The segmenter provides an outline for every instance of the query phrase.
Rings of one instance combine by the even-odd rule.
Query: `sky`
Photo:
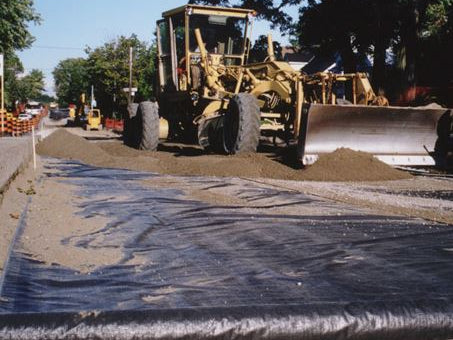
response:
[[[31,23],[29,30],[36,39],[31,48],[18,53],[27,74],[32,69],[42,70],[46,77],[46,93],[54,96],[54,87],[52,75],[52,71],[62,59],[87,56],[84,52],[85,47],[97,47],[122,35],[129,36],[134,33],[143,41],[152,42],[154,38],[155,22],[161,18],[161,13],[167,10],[184,5],[188,0],[45,0],[34,0],[35,10],[42,16],[42,23],[36,26]],[[270,29],[268,22],[255,20],[252,41],[262,34],[266,34]],[[288,37],[282,37],[278,30],[272,30],[274,40],[284,44],[288,44]],[[287,13],[295,17],[297,13],[297,8],[289,8]]]

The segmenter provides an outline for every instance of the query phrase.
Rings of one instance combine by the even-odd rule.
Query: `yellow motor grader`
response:
[[[156,149],[159,136],[159,117],[165,118],[169,125],[169,138],[195,136],[202,147],[231,154],[256,151],[261,135],[269,132],[280,133],[288,144],[298,144],[298,158],[305,164],[313,163],[320,154],[331,152],[340,147],[369,152],[388,164],[397,165],[434,165],[436,156],[444,155],[450,132],[450,111],[439,108],[413,108],[391,107],[385,99],[375,95],[365,74],[334,74],[327,72],[308,75],[293,69],[287,62],[275,60],[271,36],[268,40],[268,56],[263,62],[251,64],[247,63],[253,19],[256,13],[252,10],[191,5],[186,5],[163,13],[163,19],[157,22],[158,70],[157,103],[147,102],[139,104],[143,128],[140,146],[145,149]]]

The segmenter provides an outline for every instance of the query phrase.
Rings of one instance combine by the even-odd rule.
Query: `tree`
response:
[[[268,20],[271,24],[271,28],[279,28],[285,34],[297,35],[302,46],[316,46],[317,52],[327,53],[340,52],[342,56],[345,67],[348,71],[355,71],[356,60],[354,52],[354,46],[351,39],[351,34],[356,30],[357,14],[363,12],[363,6],[358,6],[361,0],[331,0],[327,1],[307,0],[282,0],[278,1],[266,0],[242,0],[234,4],[239,7],[248,8],[256,10],[258,18]],[[295,25],[292,19],[286,12],[287,6],[300,6],[301,20]],[[220,5],[229,6],[233,2],[225,0],[220,1],[216,0],[191,0],[190,3],[200,3],[210,5]]]
[[[50,96],[46,94],[43,94],[34,99],[40,103],[47,104],[53,103],[51,102],[56,102],[56,98],[52,96]]]
[[[133,35],[129,38],[122,36],[99,47],[86,49],[87,58],[74,58],[61,61],[53,72],[57,97],[60,105],[67,105],[71,103],[78,103],[81,93],[90,94],[91,85],[93,85],[95,98],[98,106],[103,112],[103,114],[109,116],[114,112],[118,112],[127,105],[127,95],[122,89],[129,87],[129,47],[133,48],[133,86],[138,88],[135,99],[139,101],[149,100],[153,94],[153,84],[155,72],[154,61],[156,54],[156,48],[138,40],[137,36]]]
[[[37,24],[40,22],[40,17],[36,12],[33,6],[33,0],[8,0],[6,1],[0,1],[0,53],[10,52],[16,50],[22,50],[30,46],[34,40],[28,29],[28,23],[33,22]]]
[[[354,38],[357,30],[357,13],[362,11],[360,0],[332,0],[330,1],[308,1],[308,5],[300,9],[300,18],[296,29],[300,45],[305,47],[309,47],[321,54],[332,54],[339,52],[341,55],[345,72],[356,72],[357,57],[353,50],[358,47]]]
[[[386,73],[386,60],[387,52],[395,36],[397,20],[396,16],[395,1],[391,0],[334,0],[330,1],[309,1],[306,7],[301,8],[299,22],[296,30],[299,38],[299,43],[303,46],[313,48],[319,52],[331,54],[339,52],[342,58],[345,72],[355,72],[359,61],[366,55],[371,55],[374,61],[372,74],[374,83],[378,91],[382,88]]]
[[[135,100],[138,102],[151,99],[155,95],[154,90],[154,86],[156,74],[156,68],[155,61],[157,57],[157,46],[154,44],[149,47],[147,47],[141,51],[141,53],[137,54],[134,67],[138,91],[136,95]]]
[[[42,71],[34,69],[28,74],[21,77],[20,75],[24,70],[22,64],[17,56],[13,53],[8,53],[5,62],[5,89],[7,90],[5,94],[5,100],[7,107],[13,108],[16,102],[26,102],[30,100],[38,100],[43,95],[44,89],[44,75]]]
[[[7,1],[0,1],[0,54],[4,54],[5,64],[5,102],[7,106],[12,108],[16,100],[20,99],[22,90],[21,87],[23,84],[18,77],[23,70],[23,66],[16,54],[13,52],[16,50],[22,50],[30,46],[35,39],[28,30],[28,24],[33,23],[37,24],[40,23],[40,16],[36,12],[33,6],[33,0],[9,0]]]
[[[416,85],[444,87],[440,92],[446,91],[443,97],[448,97],[448,89],[453,78],[453,62],[448,52],[453,48],[453,0],[400,0],[398,35],[393,49],[397,57],[395,65],[403,84],[403,89],[408,99],[416,100]],[[445,98],[435,98],[441,102],[446,102]]]
[[[123,88],[129,87],[129,48],[133,47],[133,87],[138,87],[138,91],[136,94],[136,100],[141,101],[151,98],[153,91],[152,87],[155,68],[154,64],[155,54],[155,47],[151,47],[138,39],[136,35],[131,35],[129,38],[122,36],[103,45],[94,49],[88,48],[87,69],[90,76],[90,83],[95,87],[95,96],[99,107],[108,114],[111,112],[118,111],[121,106],[125,106],[127,102],[127,95],[123,90]]]
[[[273,27],[278,27],[284,32],[297,36],[300,47],[312,49],[319,53],[331,53],[340,52],[346,72],[355,72],[357,63],[357,58],[362,55],[371,55],[374,61],[372,75],[373,84],[379,91],[395,81],[389,79],[388,51],[392,50],[396,60],[395,65],[401,75],[402,88],[414,88],[420,75],[429,76],[428,67],[444,66],[444,72],[439,71],[437,76],[443,78],[445,83],[453,77],[453,63],[446,52],[453,48],[453,17],[452,12],[453,0],[285,0],[242,0],[234,2],[235,6],[251,8],[258,12],[258,18],[269,20]],[[294,24],[284,12],[287,5],[300,6],[298,23]],[[193,0],[190,2],[217,5],[231,5],[233,1],[203,0]]]
[[[361,3],[363,4],[361,15],[357,17],[357,29],[354,33],[357,41],[358,50],[373,56],[373,63],[372,78],[375,89],[379,92],[384,90],[387,77],[387,56],[389,48],[391,47],[397,33],[397,26],[398,20],[396,8],[396,2],[393,0],[365,0]]]
[[[23,66],[20,60],[14,52],[9,51],[5,55],[5,71],[5,102],[6,106],[12,109],[16,101],[19,100],[20,95],[19,94],[19,75],[24,72]]]
[[[270,22],[272,29],[277,27],[281,29],[283,33],[291,33],[293,29],[293,22],[291,16],[288,15],[285,10],[287,6],[294,5],[299,5],[305,2],[305,0],[283,0],[279,1],[267,0],[242,0],[238,2],[235,0],[235,7],[254,9],[257,13],[257,18],[266,20]],[[232,5],[230,0],[189,0],[189,3],[194,4],[202,4],[216,6],[230,6]]]
[[[368,53],[374,58],[372,78],[375,89],[380,90],[394,84],[396,79],[391,79],[387,73],[390,65],[387,65],[388,50],[392,50],[396,57],[394,66],[401,76],[399,81],[400,93],[412,88],[412,95],[415,95],[415,87],[423,70],[428,64],[431,71],[431,78],[433,68],[440,64],[446,69],[451,70],[445,65],[452,65],[451,58],[444,58],[445,54],[441,52],[442,48],[435,48],[435,41],[446,50],[452,47],[452,38],[451,33],[452,19],[450,15],[453,5],[453,0],[324,0],[320,1],[310,1],[306,7],[302,8],[297,31],[302,42],[326,48],[333,42],[339,42],[338,50],[342,52],[343,59],[362,53]],[[351,45],[338,35],[344,35],[351,41]],[[446,73],[439,70],[435,78],[441,77]],[[355,14],[352,17],[342,11],[345,10]],[[346,67],[347,71],[354,69]],[[427,69],[425,73],[430,74]]]
[[[258,62],[263,62],[268,55],[268,50],[267,52],[268,44],[267,36],[262,35],[258,37],[250,51],[249,62],[253,63]],[[278,61],[283,59],[282,52],[282,47],[279,42],[273,42],[274,52],[275,55]]]
[[[424,51],[423,58],[418,62],[421,67],[422,79],[426,79],[431,76],[430,82],[434,82],[436,85],[446,87],[450,86],[453,79],[453,59],[448,51],[453,50],[453,0],[438,0],[429,4],[427,10],[426,20],[422,29],[422,37],[425,37],[422,42],[423,51]],[[430,63],[431,60],[438,60],[435,64]]]
[[[15,101],[24,102],[24,103],[30,100],[36,100],[42,96],[44,91],[44,76],[43,72],[39,70],[33,69],[29,74],[17,79],[13,88],[11,92],[11,99]]]
[[[88,71],[88,65],[86,60],[82,58],[70,58],[61,61],[53,71],[53,78],[54,76],[56,94],[58,99],[58,103],[62,106],[66,106],[71,103],[78,103],[79,98],[82,93],[86,93],[89,91],[90,79]]]

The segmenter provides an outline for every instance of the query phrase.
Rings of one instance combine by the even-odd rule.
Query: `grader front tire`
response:
[[[147,101],[140,103],[139,108],[141,113],[142,123],[142,136],[140,144],[140,149],[153,151],[157,150],[159,139],[159,118],[158,107],[157,103]]]
[[[253,95],[246,93],[241,93],[236,95],[231,99],[226,113],[224,117],[223,137],[224,141],[224,149],[229,154],[236,154],[250,152],[255,152],[259,143],[260,133],[260,110],[256,99]]]

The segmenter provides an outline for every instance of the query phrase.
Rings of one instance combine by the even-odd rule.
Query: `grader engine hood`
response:
[[[411,166],[424,165],[435,165],[434,155],[436,146],[441,140],[448,138],[448,132],[443,133],[442,131],[449,131],[450,117],[450,110],[442,109],[391,107],[380,107],[353,105],[328,105],[313,104],[304,106],[299,139],[298,158],[306,165],[314,163],[321,154],[332,152],[341,147],[370,153],[387,164]],[[447,135],[439,136],[439,133]]]

